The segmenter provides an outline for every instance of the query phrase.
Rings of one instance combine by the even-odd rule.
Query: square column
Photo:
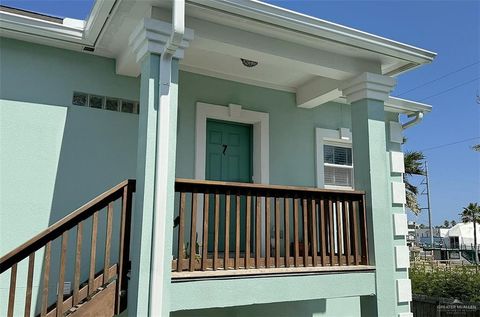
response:
[[[172,26],[166,22],[150,19],[144,19],[130,36],[129,43],[136,55],[137,62],[141,63],[140,111],[137,158],[137,190],[135,201],[135,211],[133,217],[131,255],[132,264],[131,277],[128,288],[128,316],[145,316],[154,315],[169,316],[169,289],[171,281],[171,272],[173,225],[177,119],[178,99],[178,60],[183,57],[183,51],[193,37],[193,30],[186,29],[184,40],[174,55],[170,57],[164,53],[166,42],[169,38]],[[155,302],[156,312],[150,311],[152,302]]]
[[[392,199],[392,189],[390,167],[389,143],[387,143],[387,136],[386,113],[384,109],[384,103],[395,84],[395,80],[389,77],[370,73],[365,73],[347,82],[342,87],[343,92],[351,106],[352,130],[352,140],[354,163],[354,180],[356,190],[366,190],[366,199],[369,251],[369,259],[376,268],[376,295],[362,298],[362,316],[396,316],[400,313],[408,312],[408,301],[405,308],[405,297],[400,298],[398,282],[402,285],[408,282],[406,270],[399,274],[396,269],[395,256],[395,250],[394,213],[398,213]]]

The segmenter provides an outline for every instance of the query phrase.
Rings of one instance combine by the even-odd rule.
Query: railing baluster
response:
[[[312,224],[311,222],[312,234],[312,266],[317,266],[317,252],[318,254],[317,245],[317,229],[316,212],[317,214],[316,202],[314,198],[311,201],[311,216]]]
[[[286,196],[284,199],[284,236],[285,256],[285,267],[290,267],[290,226],[289,219],[290,221],[289,206],[289,200]]]
[[[327,219],[324,205],[325,201],[322,197],[319,202],[319,213],[320,211],[319,218],[321,237],[321,260],[322,266],[326,266],[326,229],[327,231],[326,223],[326,219]]]
[[[13,317],[15,301],[16,286],[17,272],[17,263],[16,263],[12,266],[11,270],[10,281],[9,296],[7,312],[7,317]]]
[[[184,238],[185,216],[186,194],[187,193],[183,192],[180,194],[179,219],[178,242],[178,252],[177,267],[177,271],[179,272],[183,271],[183,261],[185,253],[184,245],[184,241],[185,237]]]
[[[209,220],[209,201],[210,197],[209,193],[205,193],[204,195],[203,216],[203,233],[202,254],[202,271],[206,271],[208,268],[208,240],[209,230],[208,226]]]
[[[336,225],[337,239],[338,259],[338,266],[342,265],[342,247],[341,222],[341,210],[340,212],[341,206],[340,199],[337,195],[336,200]]]
[[[293,199],[294,211],[294,261],[295,267],[298,267],[299,265],[299,229],[298,208],[298,199],[294,197]]]
[[[261,213],[262,211],[261,206],[261,202],[262,198],[260,196],[256,196],[256,202],[255,215],[256,219],[255,224],[255,266],[257,269],[260,268],[261,254]]]
[[[31,253],[29,257],[28,268],[27,281],[26,294],[25,305],[24,316],[26,317],[30,317],[31,307],[32,290],[33,278],[34,269],[35,253]]]
[[[196,232],[197,210],[197,198],[198,194],[196,193],[192,193],[191,217],[190,239],[190,254],[189,269],[192,273],[195,269],[196,261],[196,243],[197,241],[196,236]]]
[[[111,242],[112,235],[113,217],[113,201],[108,204],[107,211],[107,216],[106,235],[105,246],[104,259],[103,282],[105,284],[108,282],[110,278],[109,273],[110,264]]]
[[[245,257],[245,268],[248,269],[250,268],[250,252],[251,254],[250,246],[251,238],[250,240],[251,232],[251,197],[252,197],[249,192],[246,199],[246,236],[245,243],[246,245],[245,250],[246,248]]]
[[[50,241],[46,244],[45,248],[44,261],[43,267],[44,265],[43,282],[42,298],[41,309],[41,317],[45,317],[47,312],[48,304],[49,282],[50,267],[51,247],[51,241]]]
[[[335,256],[334,258],[335,251],[334,230],[334,219],[333,204],[332,199],[333,198],[329,197],[328,202],[328,206],[329,206],[328,210],[329,226],[329,232],[330,252],[330,265],[332,266],[336,263],[334,262]]]
[[[83,235],[83,221],[77,225],[76,244],[75,261],[73,291],[73,295],[72,302],[73,306],[77,305],[79,302],[78,295],[80,284],[80,272],[81,258],[81,254]]]
[[[65,269],[67,253],[68,237],[68,231],[65,231],[62,235],[60,265],[57,294],[56,313],[57,317],[62,317],[64,312],[63,309],[64,284],[65,278]]]
[[[344,223],[344,229],[343,236],[346,242],[346,251],[345,249],[346,257],[346,265],[350,265],[351,263],[351,241],[350,228],[349,209],[349,205],[347,200],[343,198],[343,210],[344,220],[343,225]]]
[[[275,202],[275,267],[279,268],[280,266],[280,203],[280,199],[276,197],[274,198]]]
[[[362,195],[362,200],[361,198],[360,206],[362,218],[361,222],[362,228],[361,230],[362,234],[362,255],[364,259],[363,263],[361,264],[367,265],[369,264],[368,251],[368,241],[367,236],[368,238],[367,229],[367,222],[366,215],[367,217],[366,210],[365,195]]]
[[[228,270],[229,256],[229,252],[230,252],[229,248],[230,240],[230,211],[231,207],[230,203],[230,194],[226,194],[225,205],[226,203],[225,210],[225,228],[224,249],[224,270]]]
[[[270,242],[270,201],[270,197],[266,196],[265,199],[266,203],[265,216],[265,268],[269,268],[270,266],[270,247],[271,249]]]
[[[213,266],[213,270],[217,270],[218,252],[219,229],[219,222],[220,202],[220,196],[217,192],[215,195],[214,225],[214,245]]]
[[[358,227],[357,212],[358,212],[356,203],[352,201],[349,202],[350,206],[350,210],[352,217],[353,240],[353,251],[354,261],[355,265],[359,265],[360,261],[359,249],[358,244]]]
[[[235,196],[235,261],[234,266],[237,271],[240,267],[240,247],[241,247],[240,243],[241,217],[240,212],[241,214],[240,205],[240,195],[237,193]]]
[[[303,247],[304,257],[304,267],[308,267],[309,242],[308,235],[308,210],[307,201],[304,197],[302,200],[302,205],[303,225],[303,243],[304,249]]]
[[[98,220],[98,212],[93,213],[92,222],[91,240],[90,261],[89,275],[88,286],[88,295],[92,295],[95,291],[94,287],[94,283],[96,266],[96,246],[97,242]]]

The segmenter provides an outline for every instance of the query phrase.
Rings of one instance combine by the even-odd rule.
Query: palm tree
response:
[[[480,225],[480,206],[476,203],[471,203],[466,207],[464,207],[462,212],[460,215],[463,222],[466,223],[472,222],[474,227],[474,239],[475,259],[475,263],[478,264],[479,262],[477,246],[477,235],[476,224],[479,223]]]
[[[480,144],[479,144],[472,146],[472,149],[475,151],[480,152]]]
[[[455,220],[452,220],[451,223],[451,227],[453,227],[457,224]]]
[[[448,228],[450,224],[451,223],[447,220],[445,220],[443,226],[444,228]]]
[[[423,167],[424,154],[419,151],[412,151],[410,152],[406,152],[404,157],[405,167],[404,181],[406,189],[406,205],[414,214],[418,215],[421,210],[418,201],[417,197],[418,193],[418,188],[411,183],[410,184],[409,178],[414,175],[425,175],[425,171]]]

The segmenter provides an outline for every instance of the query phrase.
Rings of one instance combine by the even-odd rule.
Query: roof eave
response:
[[[277,25],[302,33],[306,33],[348,45],[394,57],[410,62],[413,68],[414,66],[432,62],[437,54],[430,51],[375,35],[327,21],[282,8],[255,0],[246,1],[224,0],[187,0],[187,3],[209,7],[243,16],[247,18],[258,20]]]

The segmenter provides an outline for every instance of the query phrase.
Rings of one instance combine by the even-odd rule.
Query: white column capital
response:
[[[352,103],[362,99],[372,99],[384,101],[388,98],[396,83],[395,79],[391,77],[372,73],[365,72],[359,76],[344,82],[341,86],[342,93],[347,99],[347,103]]]
[[[160,55],[164,52],[165,46],[168,41],[169,40],[172,28],[172,24],[170,23],[155,19],[147,18],[143,18],[129,37],[129,44],[135,53],[136,61],[139,62],[147,53],[152,53]],[[194,34],[192,29],[185,28],[185,31],[183,39],[180,45],[176,51],[173,57],[181,60],[184,56],[184,50],[189,46],[189,42],[193,40]]]

